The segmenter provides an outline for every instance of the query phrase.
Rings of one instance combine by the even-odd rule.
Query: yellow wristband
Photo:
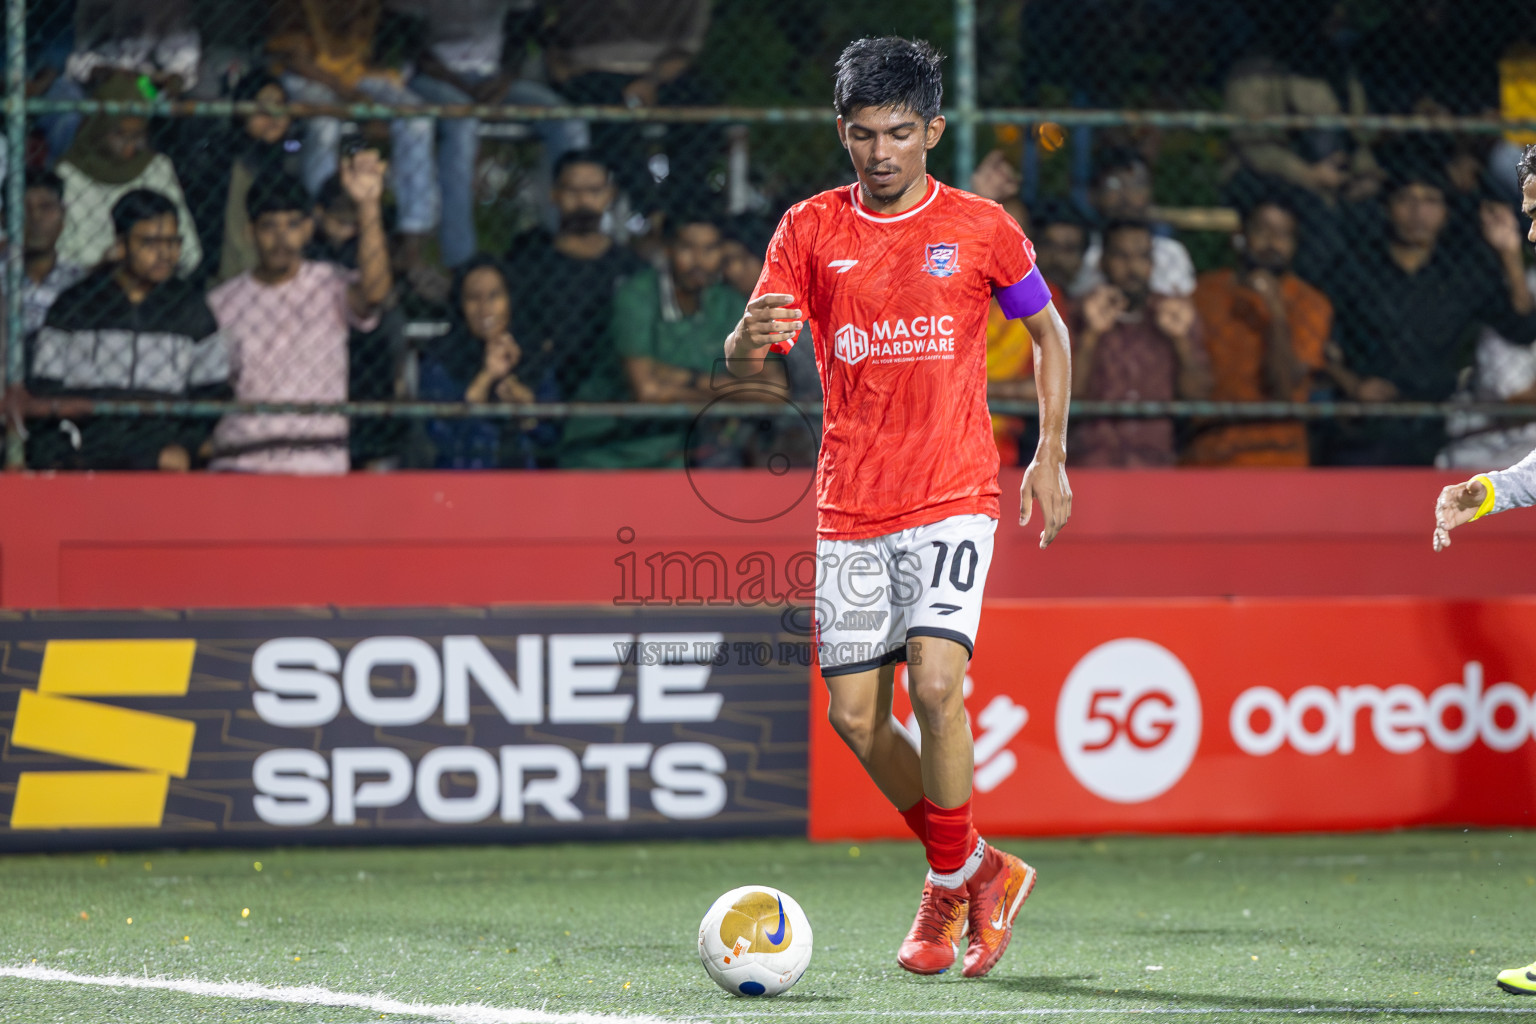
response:
[[[1494,484],[1489,476],[1481,474],[1474,477],[1474,481],[1481,482],[1485,488],[1485,497],[1471,521],[1475,521],[1487,514],[1493,509],[1496,501],[1496,494]]]

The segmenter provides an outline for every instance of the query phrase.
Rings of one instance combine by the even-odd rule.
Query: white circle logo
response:
[[[1124,638],[1101,644],[1081,659],[1069,674],[1059,696],[1056,715],[1057,744],[1067,765],[1081,785],[1101,798],[1120,803],[1141,803],[1163,794],[1184,776],[1198,747],[1202,725],[1201,704],[1194,681],[1181,661],[1167,649],[1146,639]]]

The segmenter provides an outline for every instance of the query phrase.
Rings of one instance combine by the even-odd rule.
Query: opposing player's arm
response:
[[[1434,550],[1438,552],[1450,546],[1450,530],[1490,514],[1536,505],[1536,451],[1509,469],[1475,476],[1470,480],[1444,488],[1438,497],[1436,505],[1436,524],[1433,539]]]
[[[762,371],[765,358],[770,345],[791,343],[803,325],[803,313],[794,306],[795,297],[787,294],[770,293],[761,295],[749,302],[738,325],[725,341],[726,365],[732,374],[739,377],[754,376]]]
[[[1033,341],[1039,407],[1040,437],[1034,457],[1026,471],[1021,488],[1020,525],[1026,525],[1031,519],[1034,502],[1039,501],[1044,521],[1040,541],[1041,548],[1048,547],[1071,516],[1072,496],[1065,469],[1068,409],[1071,396],[1071,350],[1067,328],[1053,304],[1048,302],[1044,308],[1023,319]]]

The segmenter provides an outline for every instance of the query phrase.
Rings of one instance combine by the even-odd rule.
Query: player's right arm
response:
[[[1536,505],[1536,451],[1506,470],[1476,476],[1467,481],[1444,488],[1438,498],[1436,506],[1436,525],[1433,541],[1434,550],[1441,551],[1450,545],[1449,531],[1489,514]]]
[[[801,310],[794,307],[795,297],[789,294],[767,293],[752,299],[746,306],[742,318],[725,343],[727,366],[732,375],[740,377],[754,376],[762,371],[765,358],[770,346],[790,343],[799,333],[803,320]]]

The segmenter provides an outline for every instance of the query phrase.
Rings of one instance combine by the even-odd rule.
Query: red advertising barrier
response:
[[[1530,825],[1536,802],[1536,707],[1536,598],[1462,602],[1414,599],[1304,600],[1233,599],[1150,602],[992,602],[985,611],[968,682],[968,706],[976,739],[975,816],[983,833],[1033,835],[1109,831],[1342,830],[1424,825]],[[826,722],[826,693],[818,677],[812,687],[810,835],[819,839],[903,837],[904,826]],[[907,721],[910,706],[899,682],[896,715]]]
[[[407,473],[311,478],[208,474],[0,474],[0,609],[254,608],[304,605],[383,606],[525,603],[613,603],[633,596],[655,605],[682,597],[682,565],[661,560],[719,557],[727,569],[723,595],[740,595],[743,557],[766,552],[781,593],[789,592],[791,560],[812,550],[815,518],[808,472],[710,471]],[[1074,517],[1057,544],[1044,553],[1037,548],[1038,525],[1020,529],[1013,518],[1022,470],[1002,473],[1003,512],[986,593],[993,599],[1395,595],[1471,598],[1529,591],[1528,577],[1507,567],[1536,564],[1536,514],[1501,515],[1458,533],[1451,553],[1430,552],[1433,497],[1458,475],[1416,470],[1073,471]]]

